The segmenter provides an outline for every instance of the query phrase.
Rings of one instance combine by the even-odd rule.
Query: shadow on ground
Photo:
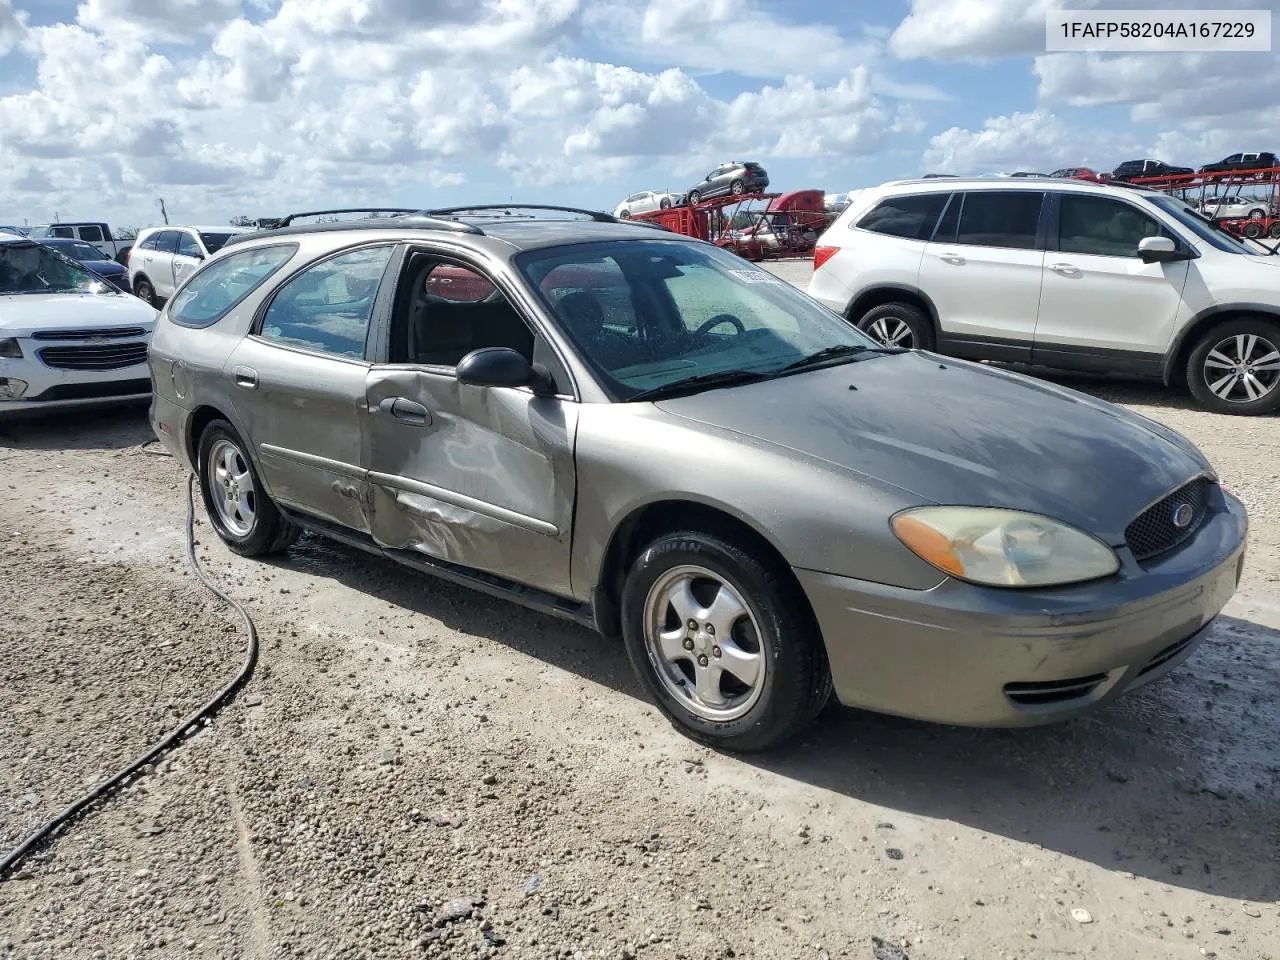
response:
[[[1280,670],[1280,632],[1224,616],[1192,659],[1161,681],[1092,716],[1048,727],[1019,730],[981,730],[938,726],[832,706],[805,736],[772,754],[736,758],[774,774],[910,814],[951,821],[1173,885],[1234,898],[1268,901],[1280,898],[1280,708],[1274,690]],[[278,564],[319,576],[435,619],[457,631],[488,639],[631,697],[643,697],[620,644],[576,626],[403,569],[393,563],[314,537],[306,537]]]
[[[0,452],[7,448],[34,450],[115,450],[137,445],[156,439],[148,418],[148,406],[145,401],[129,405],[99,409],[71,410],[24,416],[0,420]]]

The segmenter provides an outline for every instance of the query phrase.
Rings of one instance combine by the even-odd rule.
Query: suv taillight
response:
[[[828,260],[838,252],[839,247],[819,246],[814,249],[814,270],[816,271],[822,267]]]

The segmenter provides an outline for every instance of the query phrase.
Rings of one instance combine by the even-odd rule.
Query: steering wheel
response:
[[[734,327],[738,335],[745,334],[745,328],[742,322],[734,315],[727,313],[722,313],[712,317],[700,325],[692,334],[696,337],[701,337],[717,326],[728,323]]]

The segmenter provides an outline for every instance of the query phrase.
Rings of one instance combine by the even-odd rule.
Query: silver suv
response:
[[[745,751],[778,743],[817,716],[832,690],[844,704],[959,724],[1020,725],[1073,716],[1154,679],[1187,657],[1236,587],[1243,555],[1246,516],[1195,448],[1177,434],[1111,405],[1014,374],[918,352],[887,349],[779,279],[712,245],[599,214],[537,210],[538,218],[476,208],[275,230],[232,239],[179,289],[162,314],[151,348],[154,430],[196,472],[213,527],[232,550],[249,556],[287,549],[303,528],[622,638],[642,685],[680,729],[703,741]]]

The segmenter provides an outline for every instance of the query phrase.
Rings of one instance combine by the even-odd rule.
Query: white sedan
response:
[[[68,407],[146,400],[152,395],[147,361],[148,347],[158,311],[91,273],[76,261],[24,237],[0,233],[0,420],[11,414]]]
[[[654,191],[643,191],[630,195],[615,208],[613,215],[621,219],[627,219],[635,215],[658,211],[681,205],[684,201],[684,195],[675,193]]]

